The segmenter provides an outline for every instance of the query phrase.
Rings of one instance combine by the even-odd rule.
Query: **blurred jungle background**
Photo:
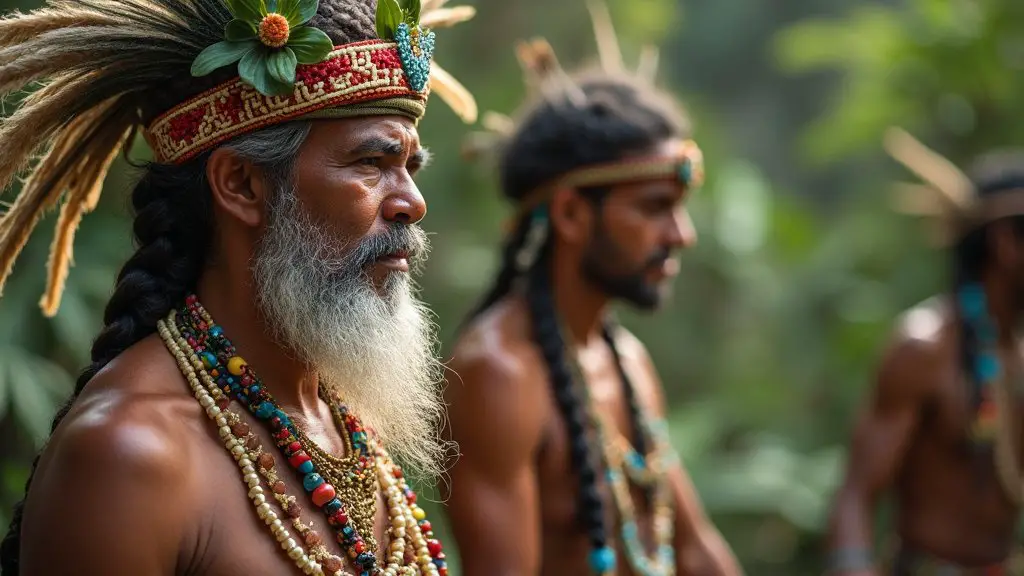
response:
[[[893,318],[903,309],[944,288],[946,269],[942,255],[927,248],[923,226],[889,211],[891,181],[911,178],[881,152],[883,129],[896,123],[961,163],[985,149],[1020,144],[1024,120],[1024,4],[1018,0],[794,0],[766,2],[743,0],[608,0],[627,57],[633,62],[647,42],[661,47],[660,81],[686,102],[707,160],[708,183],[691,202],[701,243],[684,258],[674,301],[663,313],[650,317],[623,311],[623,321],[646,342],[662,374],[671,403],[673,436],[706,507],[750,575],[794,576],[820,573],[822,537],[829,500],[841,473],[846,438]],[[114,167],[101,208],[83,221],[76,250],[76,262],[59,316],[45,321],[38,310],[49,234],[36,233],[0,303],[0,519],[5,528],[11,503],[21,495],[29,461],[47,437],[52,414],[85,361],[117,268],[131,250],[125,199],[133,171],[122,161]],[[433,254],[423,283],[446,340],[491,278],[507,206],[500,199],[490,166],[464,164],[458,150],[467,130],[445,106],[435,103],[420,132],[437,157],[420,182],[431,210],[424,226],[435,233]],[[596,48],[583,0],[467,0],[479,10],[476,20],[440,36],[437,59],[474,91],[482,108],[513,113],[525,91],[512,47],[515,40],[540,35],[550,39],[565,66],[589,63]],[[38,0],[0,0],[2,10],[35,8]]]

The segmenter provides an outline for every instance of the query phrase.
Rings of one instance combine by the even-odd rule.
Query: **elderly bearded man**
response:
[[[476,114],[471,96],[431,62],[435,35],[428,30],[472,17],[472,9],[438,9],[443,0],[405,2],[362,0],[52,0],[45,9],[0,20],[0,85],[6,93],[38,79],[45,82],[0,128],[0,179],[6,184],[37,147],[47,150],[0,224],[0,269],[4,277],[42,211],[63,199],[43,310],[55,314],[79,219],[95,205],[105,171],[127,136],[141,130],[155,153],[132,194],[138,248],[122,269],[92,351],[92,363],[79,378],[74,397],[55,419],[52,438],[39,458],[2,548],[2,574],[149,575],[446,574],[444,554],[393,456],[428,473],[436,469],[440,448],[435,429],[440,414],[433,332],[410,288],[410,270],[423,259],[428,243],[418,224],[426,207],[413,179],[427,160],[415,127],[425,110],[427,87],[451,101],[468,121]]]

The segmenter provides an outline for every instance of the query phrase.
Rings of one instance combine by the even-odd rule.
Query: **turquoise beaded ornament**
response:
[[[614,550],[610,546],[605,546],[591,551],[589,555],[589,562],[591,569],[595,574],[600,575],[609,574],[616,566],[616,555]]]
[[[420,0],[405,0],[400,4],[398,0],[379,0],[376,15],[376,24],[378,37],[396,42],[403,69],[410,87],[417,92],[423,92],[428,84],[435,43],[435,33],[423,28],[419,25],[421,4]]]
[[[994,399],[993,386],[997,385],[1002,373],[1001,361],[998,355],[997,334],[989,312],[986,295],[981,285],[972,283],[959,288],[957,292],[957,301],[961,313],[973,332],[978,345],[973,367],[969,367],[974,377],[976,397],[978,404],[971,430],[971,436],[977,446],[989,446],[994,441],[998,425],[998,407]]]

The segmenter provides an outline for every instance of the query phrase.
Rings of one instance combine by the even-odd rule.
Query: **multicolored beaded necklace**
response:
[[[638,408],[641,430],[652,450],[646,455],[637,452],[629,441],[616,430],[614,423],[600,415],[590,395],[571,339],[563,328],[575,383],[584,401],[588,418],[596,433],[606,469],[606,474],[620,519],[620,534],[628,563],[634,572],[642,576],[675,576],[675,554],[672,544],[674,533],[674,510],[671,488],[667,480],[667,471],[678,459],[668,440],[667,429],[663,422],[651,420],[642,406]],[[635,509],[629,487],[629,480],[641,487],[651,490],[655,541],[653,554],[649,554],[640,538]],[[612,574],[615,567],[615,555],[611,548],[591,552],[591,570],[600,575]]]
[[[366,538],[373,530],[372,515],[368,527],[360,531],[347,515],[353,503],[346,504],[337,496],[338,492],[321,474],[309,453],[327,454],[305,437],[265,390],[253,371],[235,352],[234,348],[194,295],[188,298],[184,307],[159,324],[158,329],[168,348],[177,359],[197,398],[217,425],[226,446],[238,462],[257,510],[289,555],[306,574],[345,575],[341,559],[328,554],[319,535],[300,521],[301,508],[276,475],[273,456],[263,450],[259,440],[237,414],[227,410],[232,396],[271,428],[275,442],[291,466],[302,478],[303,486],[316,506],[327,515],[328,522],[361,576],[425,574],[447,576],[447,567],[441,544],[435,539],[423,510],[415,504],[415,495],[405,482],[402,472],[341,402],[334,398],[329,402],[337,424],[346,432],[350,458],[334,459],[336,463],[351,464],[347,474],[364,486],[375,471],[388,503],[390,523],[388,534],[391,538],[387,566],[379,568],[374,552],[366,546]],[[256,473],[257,468],[280,505],[311,551],[309,555],[288,536],[288,532],[266,501]],[[412,544],[412,560],[406,563],[406,535]]]
[[[972,369],[979,390],[980,402],[971,427],[972,440],[979,446],[994,446],[997,471],[1005,492],[1014,503],[1020,505],[1024,499],[1024,474],[1018,461],[1019,420],[1012,418],[1014,397],[1022,391],[1020,381],[1013,384],[1000,358],[997,331],[989,309],[984,288],[979,284],[968,284],[959,288],[956,296],[961,314],[970,326],[978,344],[978,349]]]

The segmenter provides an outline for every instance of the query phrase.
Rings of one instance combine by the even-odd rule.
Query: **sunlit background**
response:
[[[839,479],[848,431],[894,317],[903,309],[945,288],[944,257],[928,249],[923,227],[889,211],[890,183],[908,176],[881,153],[883,129],[898,124],[961,163],[990,148],[1019,145],[1024,124],[1024,4],[1018,0],[911,0],[880,2],[857,0],[608,0],[629,63],[647,42],[661,46],[661,82],[687,105],[706,157],[708,182],[691,203],[700,245],[685,256],[673,303],[656,317],[622,313],[623,322],[646,342],[668,389],[673,437],[708,511],[751,576],[795,576],[820,574],[822,538],[829,499]],[[33,238],[0,302],[0,521],[6,526],[11,503],[21,496],[29,462],[48,434],[50,418],[85,362],[117,269],[131,251],[125,203],[133,171],[120,160],[111,173],[101,207],[83,221],[75,251],[76,261],[59,316],[47,321],[38,312],[52,217]],[[502,220],[509,213],[495,186],[493,166],[465,164],[459,156],[460,142],[470,130],[438,101],[420,127],[437,160],[420,181],[430,209],[424,227],[435,233],[423,293],[438,314],[447,349],[456,326],[489,281],[495,268]],[[583,0],[467,0],[479,10],[475,21],[439,35],[437,58],[475,93],[482,109],[513,113],[525,93],[512,45],[518,38],[548,37],[566,67],[589,63],[596,50]],[[36,8],[37,0],[0,0],[3,10]],[[445,533],[437,505],[430,510]]]

